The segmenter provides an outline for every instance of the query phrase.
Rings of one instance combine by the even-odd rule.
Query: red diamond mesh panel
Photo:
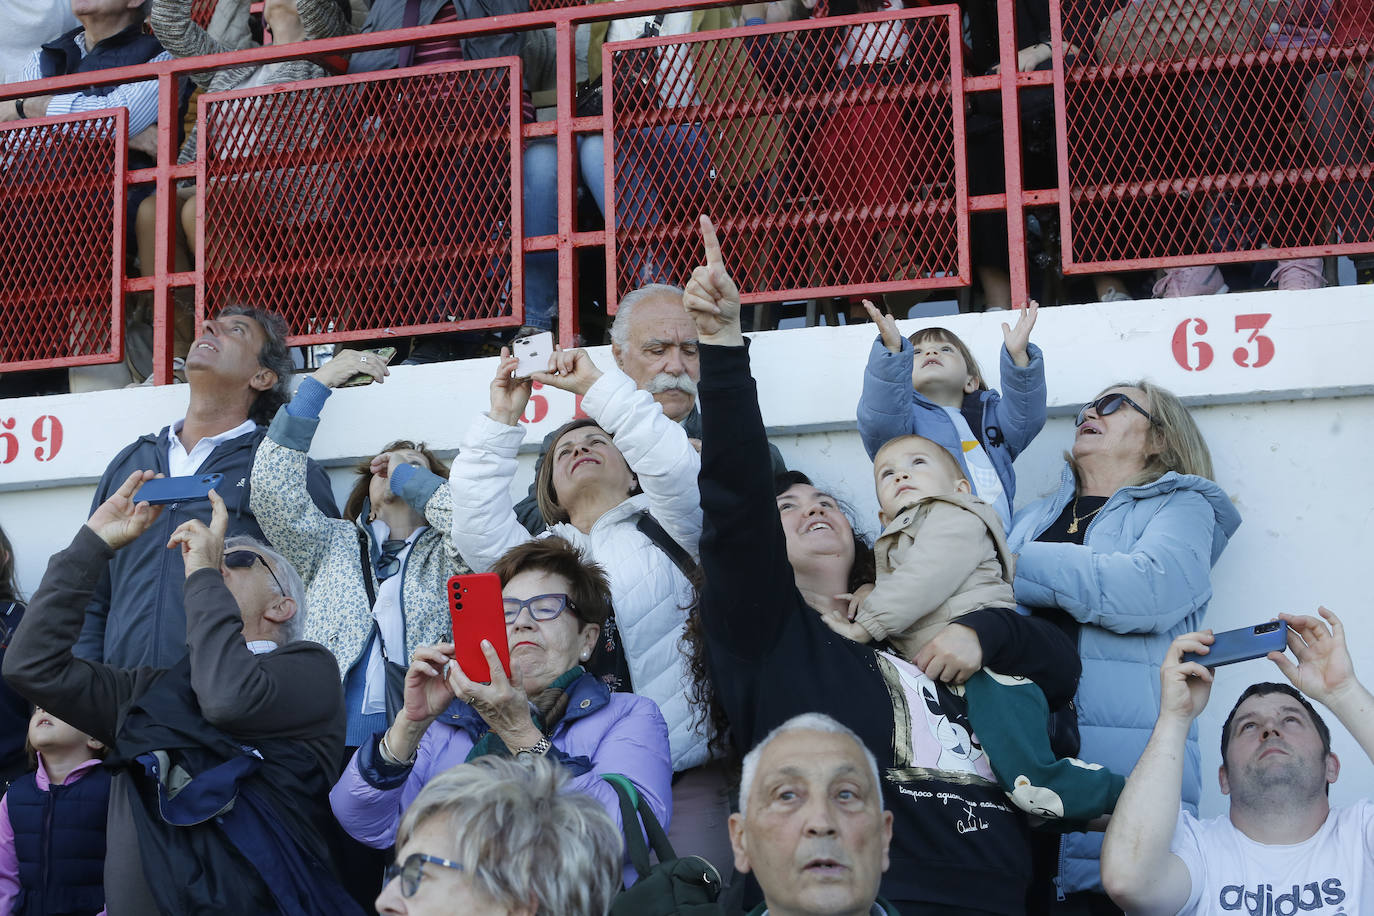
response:
[[[293,329],[295,342],[359,338],[384,327],[418,332],[520,323],[514,311],[512,232],[519,233],[519,215],[512,210],[512,136],[519,128],[519,101],[512,93],[510,61],[431,66],[404,76],[341,77],[278,88],[206,96],[202,106],[202,315],[242,301],[280,311]]]
[[[218,0],[192,0],[191,9],[191,20],[203,28],[208,27],[217,6]]]
[[[1208,262],[1317,254],[1315,246],[1336,246],[1345,253],[1374,248],[1374,6],[1367,0],[1142,0],[1121,6],[1118,0],[1061,0],[1064,42],[1080,51],[1064,68],[1066,156],[1060,172],[1070,188],[1071,244],[1064,254],[1081,269],[1148,260]]]
[[[719,37],[686,36],[616,43],[610,55],[616,282],[620,294],[651,281],[683,283],[702,258],[696,216],[711,213],[742,292],[752,301],[857,289],[947,286],[965,282],[967,187],[962,158],[962,84],[951,47],[952,16],[909,11],[896,15],[812,22]]]
[[[124,243],[124,111],[87,118],[79,115],[25,122],[0,129],[0,239],[0,297],[4,313],[4,334],[0,336],[0,368],[10,369],[117,360],[118,338],[113,332],[120,315],[117,285],[122,278]]]

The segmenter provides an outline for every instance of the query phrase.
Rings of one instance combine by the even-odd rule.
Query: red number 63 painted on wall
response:
[[[1172,340],[1172,350],[1176,362],[1187,371],[1204,371],[1213,363],[1214,353],[1212,346],[1201,338],[1208,334],[1208,326],[1205,320],[1198,318],[1187,318],[1176,327]],[[1235,316],[1235,333],[1249,332],[1244,344],[1233,351],[1232,358],[1236,365],[1245,368],[1261,368],[1272,361],[1276,352],[1273,340],[1260,332],[1272,317],[1269,313],[1239,315]]]
[[[30,429],[30,437],[37,446],[34,450],[34,456],[39,462],[53,460],[61,449],[63,438],[63,429],[60,421],[55,416],[43,415],[36,419]],[[19,457],[21,447],[19,437],[11,430],[15,429],[17,421],[13,417],[0,418],[0,464],[9,464]]]

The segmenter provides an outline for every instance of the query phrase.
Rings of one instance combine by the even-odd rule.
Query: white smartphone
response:
[[[525,378],[538,371],[547,371],[554,348],[553,334],[550,330],[524,337],[516,338],[512,343],[512,351],[519,361],[514,375],[519,378]]]

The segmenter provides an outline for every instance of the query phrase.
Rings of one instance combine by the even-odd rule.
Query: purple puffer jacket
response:
[[[569,788],[589,794],[601,803],[618,826],[622,824],[616,791],[600,777],[616,772],[630,778],[666,830],[671,814],[671,768],[667,725],[654,701],[630,693],[612,693],[592,675],[584,675],[572,685],[566,713],[551,736],[553,746],[547,757],[564,765],[570,774]],[[381,732],[359,748],[332,790],[330,800],[335,815],[346,831],[360,842],[379,849],[392,845],[403,813],[430,778],[465,761],[476,740],[488,730],[485,723],[467,703],[455,700],[422,736],[414,767],[391,766],[376,751]],[[634,872],[627,867],[627,886]]]

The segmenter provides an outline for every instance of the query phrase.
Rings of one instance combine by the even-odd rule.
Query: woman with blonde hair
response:
[[[1214,481],[1210,452],[1190,413],[1173,393],[1144,380],[1113,384],[1077,413],[1074,440],[1056,493],[1017,511],[1007,543],[1018,556],[1013,586],[1019,606],[1060,626],[1078,647],[1083,666],[1076,702],[1081,750],[1073,748],[1073,727],[1059,733],[1070,745],[1059,750],[1097,762],[1120,774],[1130,772],[1147,742],[1158,708],[1158,666],[1174,636],[1200,629],[1211,594],[1210,571],[1242,520],[1224,491]],[[1102,834],[1070,833],[1042,844],[1039,877],[1053,876],[1053,887],[1069,899],[1051,904],[1048,913],[1113,912],[1100,883],[1098,860]],[[1189,735],[1183,799],[1195,811],[1202,785],[1196,733]]]

